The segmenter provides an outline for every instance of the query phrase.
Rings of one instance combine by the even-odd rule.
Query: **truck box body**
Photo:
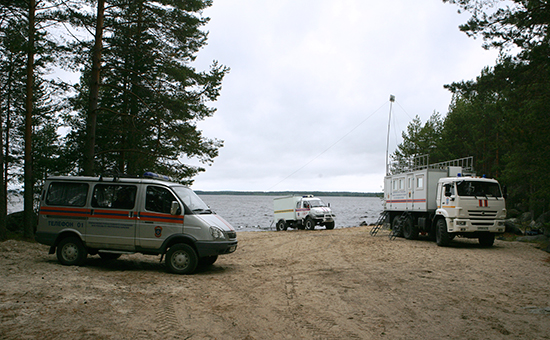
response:
[[[473,176],[473,161],[472,157],[428,165],[426,156],[420,156],[408,165],[396,170],[394,174],[386,176],[384,180],[384,213],[394,235],[403,236],[408,239],[415,239],[420,233],[429,234],[436,239],[438,245],[447,245],[456,235],[471,238],[479,238],[481,245],[489,246],[493,244],[495,234],[504,232],[504,220],[506,216],[505,197],[502,193],[499,183],[494,179]]]
[[[281,197],[273,199],[274,205],[274,210],[275,220],[277,221],[281,219],[288,220],[295,220],[297,216],[297,213],[299,209],[299,204],[301,200],[302,196],[284,196],[286,197]]]
[[[385,197],[384,210],[393,211],[415,211],[424,212],[433,211],[437,208],[436,197],[436,191],[439,179],[447,176],[447,171],[438,169],[424,169],[385,177],[385,182],[384,189]]]

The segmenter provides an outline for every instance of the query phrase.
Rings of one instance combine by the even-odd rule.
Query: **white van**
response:
[[[35,237],[37,242],[51,246],[49,254],[53,254],[57,250],[57,257],[60,263],[66,265],[82,265],[88,254],[98,254],[105,259],[117,259],[120,255],[136,252],[153,255],[161,255],[160,262],[166,254],[166,265],[172,273],[187,274],[194,272],[198,265],[209,265],[214,263],[219,255],[232,253],[237,249],[237,242],[235,229],[221,217],[212,212],[209,208],[190,188],[170,181],[154,173],[147,173],[141,178],[60,176],[47,178],[41,196],[38,227]]]

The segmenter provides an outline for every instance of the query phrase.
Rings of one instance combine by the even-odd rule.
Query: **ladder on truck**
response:
[[[392,240],[399,236],[403,236],[403,227],[404,223],[411,215],[410,213],[406,211],[401,214],[401,215],[397,217],[397,221],[394,226],[393,225],[389,236],[390,240]]]
[[[380,215],[378,219],[371,230],[370,233],[371,236],[375,236],[378,232],[379,230],[383,228],[384,224],[384,223],[389,215],[390,214],[386,211],[383,211]]]

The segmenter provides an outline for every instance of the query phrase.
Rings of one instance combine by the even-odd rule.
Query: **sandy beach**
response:
[[[214,265],[187,276],[169,274],[159,257],[136,254],[123,256],[117,260],[106,262],[95,256],[89,256],[86,265],[77,268],[59,265],[55,255],[48,255],[48,247],[38,244],[11,240],[0,243],[0,339],[550,339],[550,255],[527,243],[496,241],[492,248],[481,248],[475,240],[455,239],[450,247],[439,247],[427,240],[411,241],[399,238],[390,241],[385,230],[374,237],[369,235],[370,226],[331,230],[268,232],[239,232],[239,249],[233,254],[221,256]]]

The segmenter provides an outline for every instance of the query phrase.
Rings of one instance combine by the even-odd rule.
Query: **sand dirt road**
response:
[[[477,242],[459,239],[444,248],[425,240],[412,241],[398,239],[390,241],[383,231],[374,238],[369,235],[369,226],[348,229],[275,232],[242,232],[238,234],[240,248],[233,254],[223,256],[212,266],[193,275],[181,276],[168,273],[157,257],[138,254],[123,256],[118,260],[105,262],[96,256],[89,256],[85,267],[68,267],[60,265],[46,246],[12,240],[0,243],[0,339],[477,339],[550,339],[550,255],[525,243],[496,241],[493,248],[481,248]]]

